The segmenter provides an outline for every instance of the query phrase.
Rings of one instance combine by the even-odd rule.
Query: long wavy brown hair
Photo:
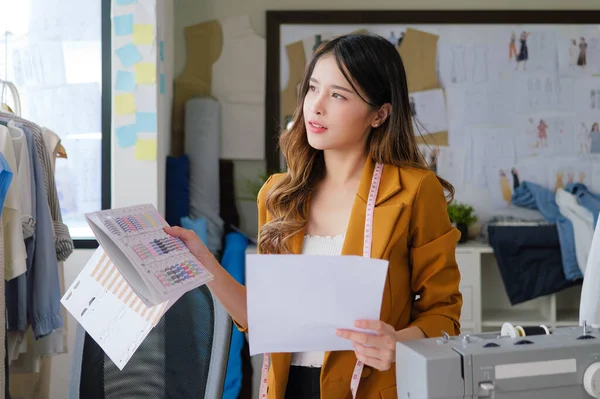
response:
[[[413,127],[405,69],[399,53],[391,43],[378,35],[368,34],[352,34],[339,37],[325,43],[317,50],[306,69],[298,96],[298,104],[292,119],[292,127],[283,131],[279,139],[279,145],[287,163],[287,173],[271,188],[266,197],[266,208],[272,219],[259,230],[259,253],[269,254],[290,253],[289,239],[305,227],[308,216],[307,204],[311,193],[324,175],[325,167],[323,151],[315,149],[309,145],[303,112],[304,99],[308,91],[311,76],[318,59],[327,54],[332,54],[345,78],[357,93],[365,93],[360,97],[376,111],[385,103],[391,103],[391,113],[384,123],[371,131],[367,139],[367,152],[374,162],[423,169],[429,169],[418,147]],[[451,184],[438,176],[450,202],[455,194]]]

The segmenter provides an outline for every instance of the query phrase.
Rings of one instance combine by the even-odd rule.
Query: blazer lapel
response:
[[[403,204],[384,203],[401,190],[399,167],[385,164],[383,171],[373,213],[373,234],[371,250],[371,258],[383,258],[401,212]],[[375,163],[369,158],[364,167],[358,191],[354,201],[342,251],[342,255],[352,255],[363,256],[364,236],[364,231],[367,203],[375,167]],[[335,358],[342,356],[344,352],[326,352],[322,370],[322,377],[334,381],[339,378],[337,372],[346,372],[335,365],[335,369],[326,365],[335,363]],[[385,300],[382,306],[382,312],[385,316],[386,311]],[[351,375],[343,376],[350,379]],[[385,290],[389,290],[386,284]]]

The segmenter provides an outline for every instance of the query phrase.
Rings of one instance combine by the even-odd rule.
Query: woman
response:
[[[442,335],[442,330],[452,335],[458,334],[462,297],[458,289],[460,277],[455,258],[455,250],[460,234],[450,223],[447,213],[444,187],[453,196],[453,187],[428,169],[414,139],[405,71],[397,50],[384,38],[372,35],[350,35],[334,39],[319,48],[307,69],[292,126],[280,136],[280,145],[288,165],[288,172],[271,176],[258,194],[259,232],[258,251],[263,254],[278,253],[348,255],[362,255],[366,209],[374,171],[384,164],[373,214],[371,257],[390,260],[379,320],[358,320],[355,327],[376,331],[376,335],[338,329],[338,335],[352,341],[355,351],[271,354],[267,398],[344,398],[350,395],[350,385],[357,359],[363,362],[357,394],[358,398],[395,398],[395,342]],[[246,289],[234,281],[214,259],[194,234],[179,228],[168,228],[167,232],[182,238],[192,252],[216,276],[209,286],[242,330],[247,331]]]

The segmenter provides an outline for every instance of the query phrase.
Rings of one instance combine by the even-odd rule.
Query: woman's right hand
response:
[[[182,228],[177,226],[165,227],[164,231],[168,234],[181,239],[189,250],[198,260],[201,264],[210,269],[211,269],[216,261],[215,257],[208,249],[202,241],[194,231]]]

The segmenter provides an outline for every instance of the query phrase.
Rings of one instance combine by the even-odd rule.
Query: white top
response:
[[[339,235],[330,237],[314,236],[305,235],[303,243],[302,254],[309,255],[328,255],[337,256],[341,255],[343,245],[345,237],[344,235]],[[307,352],[293,353],[292,355],[291,364],[296,366],[315,367],[321,367],[324,359],[324,352],[321,351],[317,352]]]
[[[566,218],[571,221],[574,232],[576,257],[579,267],[584,275],[588,260],[588,256],[591,248],[594,231],[593,221],[594,217],[592,213],[587,209],[579,204],[575,195],[568,192],[563,189],[557,189],[555,199],[561,214]]]
[[[2,224],[4,240],[4,276],[7,281],[20,275],[26,273],[26,251],[22,227],[21,216],[20,186],[18,169],[11,135],[7,127],[0,125],[0,151],[4,156],[13,173],[13,177],[8,189],[2,211]]]

